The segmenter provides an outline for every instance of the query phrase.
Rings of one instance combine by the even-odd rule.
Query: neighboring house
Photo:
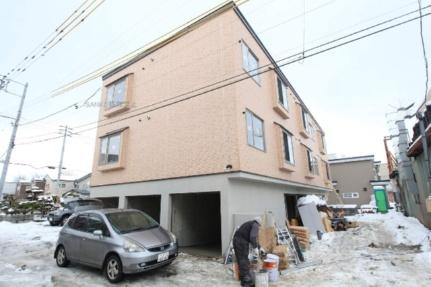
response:
[[[78,192],[82,191],[84,195],[89,195],[89,190],[91,175],[91,173],[85,173],[74,171],[69,171],[65,172],[61,175],[60,184],[57,184],[57,171],[53,171],[48,173],[44,178],[46,180],[45,191],[46,194],[61,196],[65,193],[73,190]]]
[[[417,185],[416,191],[413,189],[410,190],[402,175],[403,169],[399,166],[396,176],[395,176],[404,196],[404,208],[408,215],[418,218],[423,224],[429,228],[431,228],[431,186],[429,182],[429,178],[431,174],[430,158],[431,152],[431,89],[427,96],[427,102],[416,112],[423,116],[424,136],[422,136],[420,131],[419,122],[415,123],[413,130],[414,134],[411,142],[410,142],[407,154],[411,162],[414,174],[414,178]],[[425,149],[426,153],[424,153],[424,146],[428,147]],[[427,201],[429,207],[427,209]]]
[[[333,181],[333,185],[335,189],[336,193],[329,193],[328,198],[328,204],[354,204],[358,205],[369,204],[372,199],[373,191],[373,186],[382,186],[386,188],[389,184],[389,178],[386,165],[374,160],[374,155],[329,159],[330,170]]]
[[[271,210],[279,224],[284,224],[286,217],[295,214],[297,197],[307,194],[324,194],[332,188],[326,157],[324,132],[236,6],[231,2],[215,9],[150,47],[140,55],[103,76],[103,105],[99,119],[104,123],[98,126],[90,196],[101,198],[107,206],[141,209],[151,215],[165,227],[175,233],[181,246],[215,245],[219,254],[228,247],[234,228],[246,218]],[[187,92],[241,73],[251,76],[243,81],[210,91],[213,87],[200,90],[209,92],[186,100]],[[263,75],[252,70],[265,66]],[[168,99],[178,96],[174,101]]]
[[[16,196],[18,189],[18,182],[5,182],[3,190],[3,194],[6,195],[12,195]]]
[[[90,189],[91,173],[89,173],[79,178],[74,181],[74,189],[80,194],[85,196],[89,196],[90,194]]]

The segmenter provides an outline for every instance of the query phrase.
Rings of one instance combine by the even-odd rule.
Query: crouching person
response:
[[[250,263],[248,258],[249,254],[249,245],[251,245],[254,250],[254,253],[258,253],[258,238],[259,228],[261,224],[261,218],[257,216],[254,220],[246,222],[240,226],[237,230],[234,235],[233,242],[233,246],[239,267],[241,286],[249,287],[254,285],[250,271]]]

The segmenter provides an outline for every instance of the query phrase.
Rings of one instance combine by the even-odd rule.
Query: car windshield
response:
[[[122,234],[131,232],[136,231],[141,231],[157,227],[160,225],[156,221],[146,214],[142,212],[136,211],[128,211],[124,212],[120,212],[105,214],[114,229],[118,233]]]

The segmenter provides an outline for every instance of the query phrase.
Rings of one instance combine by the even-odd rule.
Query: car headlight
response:
[[[169,232],[169,233],[172,243],[175,243],[173,244],[177,243],[177,238],[176,237],[173,233]]]
[[[129,253],[137,252],[141,252],[145,251],[145,249],[132,242],[128,240],[124,240],[124,242],[123,247],[126,252],[131,252]]]

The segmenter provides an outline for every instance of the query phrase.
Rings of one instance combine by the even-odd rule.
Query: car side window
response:
[[[102,218],[98,215],[94,214],[89,214],[88,219],[88,223],[87,232],[93,233],[96,230],[100,230],[102,231],[104,236],[110,236],[109,231],[105,223]]]
[[[67,223],[67,225],[72,228],[73,228],[74,220],[75,222],[76,217],[73,217],[69,219]]]
[[[87,225],[87,216],[85,215],[80,215],[78,216],[77,216],[73,223],[72,228],[81,231],[86,231]]]

